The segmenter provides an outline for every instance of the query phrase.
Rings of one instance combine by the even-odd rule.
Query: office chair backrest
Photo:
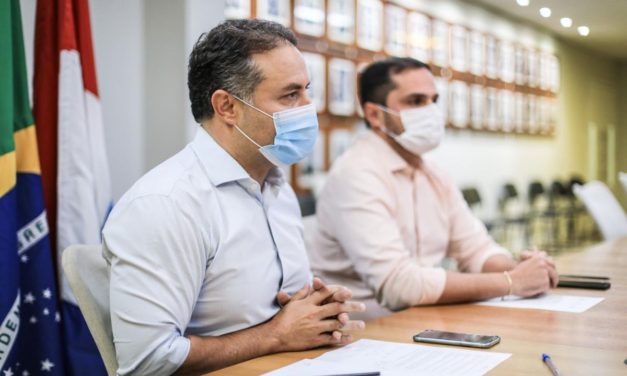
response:
[[[462,189],[462,194],[469,207],[471,207],[471,208],[476,205],[480,205],[481,203],[481,197],[478,191],[475,187],[468,187]]]
[[[627,192],[627,172],[619,172],[619,179],[624,190],[626,194]]]
[[[615,239],[620,237],[627,236],[627,216],[618,202],[606,185],[599,181],[592,181],[584,185],[576,185],[574,188],[574,193],[584,204],[597,224],[605,240]]]
[[[528,198],[530,206],[533,205],[536,200],[544,194],[544,187],[541,182],[537,181],[534,181],[530,183],[528,190]]]
[[[101,246],[83,245],[74,245],[67,248],[63,253],[62,261],[64,272],[73,291],[79,306],[104,362],[108,375],[115,375],[118,368],[113,341],[109,307],[109,271],[105,260],[102,255]]]

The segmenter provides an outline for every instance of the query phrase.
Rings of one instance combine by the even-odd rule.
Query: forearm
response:
[[[176,372],[177,375],[198,375],[222,368],[257,357],[272,353],[279,351],[279,342],[271,334],[269,322],[254,327],[217,337],[211,337],[189,336],[191,342],[190,346],[190,350],[186,359],[182,366]]]
[[[497,254],[489,257],[484,263],[482,267],[482,273],[500,272],[507,271],[514,269],[517,264],[510,256],[502,254]]]
[[[448,271],[444,290],[437,302],[439,304],[483,300],[500,296],[506,295],[509,290],[509,284],[507,278],[501,273],[480,273],[474,274],[451,272]]]

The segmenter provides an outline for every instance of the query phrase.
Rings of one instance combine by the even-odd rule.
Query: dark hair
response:
[[[263,20],[251,20],[244,19],[224,21],[207,33],[201,34],[190,55],[188,69],[188,86],[192,112],[195,119],[199,123],[204,119],[213,117],[214,111],[211,102],[211,97],[216,90],[222,89],[243,99],[250,99],[256,87],[264,78],[262,73],[251,58],[253,54],[262,53],[272,50],[283,44],[291,44],[296,46],[297,42],[293,33],[285,27],[277,23]]]
[[[424,68],[432,71],[429,65],[418,60],[411,58],[392,57],[371,64],[360,74],[359,81],[359,98],[363,109],[365,102],[376,103],[382,105],[386,105],[387,95],[396,87],[391,77],[393,74],[397,74],[409,69],[417,69]],[[366,119],[366,124],[369,125]]]

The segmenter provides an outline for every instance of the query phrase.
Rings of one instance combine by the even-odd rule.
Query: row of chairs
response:
[[[574,192],[574,186],[585,184],[582,179],[575,177],[566,182],[556,180],[546,186],[539,181],[533,181],[528,186],[526,198],[522,197],[513,183],[507,183],[502,186],[498,201],[498,214],[491,219],[482,218],[491,233],[499,243],[503,244],[511,249],[521,249],[536,246],[545,250],[556,251],[560,249],[599,239],[599,234],[593,221],[588,214],[583,204],[576,196]],[[479,211],[482,204],[480,195],[477,189],[473,187],[462,189],[463,196],[473,211]]]

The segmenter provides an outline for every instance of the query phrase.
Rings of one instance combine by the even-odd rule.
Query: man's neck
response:
[[[371,129],[375,134],[381,138],[398,154],[411,166],[415,168],[419,168],[422,163],[422,157],[418,156],[411,153],[405,149],[386,133],[376,129]]]
[[[216,131],[207,124],[203,124],[202,126],[207,133],[248,173],[252,179],[258,182],[262,189],[263,185],[268,175],[274,166],[262,156],[258,151],[251,148],[246,148],[236,147],[233,143],[228,141],[228,136],[222,132]]]

